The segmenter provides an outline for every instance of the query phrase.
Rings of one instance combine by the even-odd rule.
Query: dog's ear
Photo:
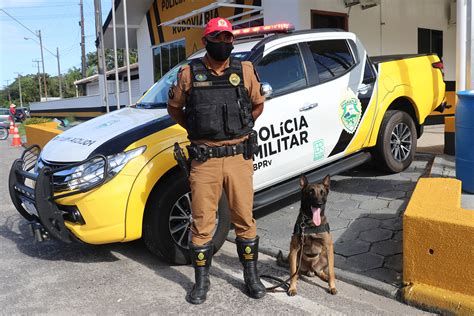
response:
[[[301,189],[305,188],[308,184],[308,181],[306,177],[304,176],[306,175],[301,175],[300,178],[300,185]]]
[[[323,184],[329,191],[331,181],[329,173],[323,180]]]

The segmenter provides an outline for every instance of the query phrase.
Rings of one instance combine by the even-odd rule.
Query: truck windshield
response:
[[[166,108],[168,99],[168,91],[172,83],[177,80],[177,74],[181,66],[188,64],[191,60],[187,60],[177,65],[167,73],[158,81],[157,81],[136,105],[137,108],[145,109],[158,108]],[[232,57],[241,59],[245,61],[250,52],[239,52],[237,53],[233,53]]]

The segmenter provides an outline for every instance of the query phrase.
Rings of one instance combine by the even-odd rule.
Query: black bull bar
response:
[[[12,165],[9,176],[9,193],[14,206],[21,215],[30,222],[37,241],[41,241],[45,239],[50,235],[64,242],[68,243],[77,240],[70,232],[65,225],[64,215],[67,213],[59,208],[55,200],[68,196],[85,192],[90,190],[104,183],[107,177],[108,166],[106,157],[102,155],[97,155],[80,162],[69,164],[63,167],[53,169],[46,166],[34,172],[29,172],[34,168],[39,155],[40,149],[38,145],[33,145],[25,150],[20,158],[15,160]],[[81,189],[61,194],[54,194],[54,186],[53,177],[55,173],[70,169],[93,160],[104,159],[104,177],[99,181]],[[33,187],[26,185],[27,179],[33,181],[34,185]],[[28,210],[22,205],[29,205]]]

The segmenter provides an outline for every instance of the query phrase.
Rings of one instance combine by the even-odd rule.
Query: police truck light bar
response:
[[[272,33],[286,33],[294,30],[294,28],[293,24],[289,23],[276,23],[278,24],[274,24],[254,27],[238,29],[233,31],[234,38],[235,37],[249,36],[256,35],[260,35]]]

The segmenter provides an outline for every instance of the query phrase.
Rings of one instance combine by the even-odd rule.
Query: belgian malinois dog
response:
[[[293,296],[297,293],[296,285],[299,273],[311,277],[316,275],[324,281],[328,282],[329,286],[329,292],[333,295],[337,293],[335,285],[334,260],[334,249],[329,227],[325,213],[325,207],[330,188],[330,176],[328,175],[324,178],[322,183],[314,184],[309,184],[307,179],[304,175],[300,177],[301,197],[301,206],[294,229],[290,245],[289,257],[285,260],[280,252],[277,259],[277,264],[282,265],[289,264],[291,276],[290,285],[288,291],[288,295]]]

